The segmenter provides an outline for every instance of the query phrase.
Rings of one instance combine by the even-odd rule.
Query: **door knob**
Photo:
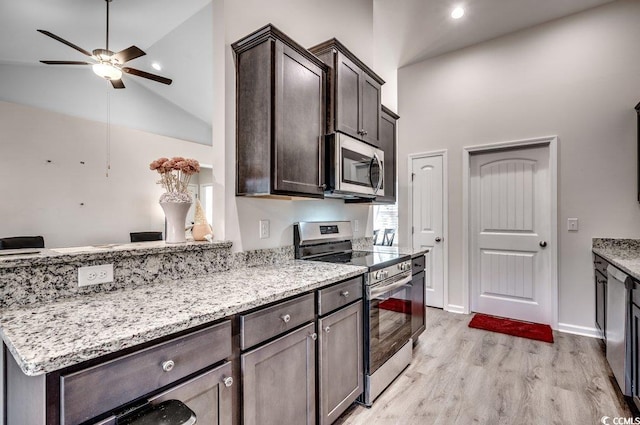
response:
[[[435,242],[439,243],[440,242],[443,240],[439,237],[436,237],[435,240]]]
[[[547,246],[547,242],[545,241],[540,241],[539,245],[541,246],[539,247],[545,248]]]

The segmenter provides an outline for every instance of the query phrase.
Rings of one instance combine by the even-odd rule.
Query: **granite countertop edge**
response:
[[[284,264],[233,270],[217,273],[199,278],[161,282],[153,286],[100,294],[91,297],[87,304],[87,297],[68,299],[55,302],[0,311],[0,335],[22,371],[28,376],[35,376],[56,371],[93,359],[225,318],[249,310],[358,276],[366,272],[365,267],[293,260]],[[193,300],[199,300],[194,309],[189,308],[164,317],[151,317],[164,312],[163,307],[171,306],[177,296],[178,306],[188,304]],[[117,297],[126,297],[140,317],[126,317],[127,309],[117,312],[120,301]],[[86,322],[83,312],[107,310],[105,317],[95,319],[96,327]],[[301,272],[304,281],[296,280],[296,272]],[[134,303],[141,300],[147,301],[143,308]],[[104,337],[101,333],[115,332],[113,337]],[[60,344],[60,335],[64,335],[64,344]],[[219,301],[226,296],[230,297],[228,301]],[[73,306],[78,308],[74,317]],[[103,339],[95,343],[94,337]],[[60,315],[63,319],[56,321]],[[215,292],[219,285],[219,293]]]
[[[416,249],[405,247],[384,246],[374,245],[361,250],[366,251],[384,253],[393,253],[403,255],[410,255],[413,259],[421,255],[424,255],[429,252],[429,248],[424,248]]]
[[[640,257],[635,261],[628,259],[621,258],[614,252],[605,248],[595,248],[591,248],[593,253],[598,255],[617,268],[629,275],[633,278],[640,281]]]
[[[0,257],[0,269],[7,268],[25,267],[83,262],[99,259],[108,259],[116,257],[122,258],[165,253],[176,253],[192,251],[231,249],[232,241],[222,241],[204,242],[190,241],[180,244],[168,244],[160,240],[159,242],[146,242],[89,247],[51,249],[47,248],[39,249],[40,253]]]

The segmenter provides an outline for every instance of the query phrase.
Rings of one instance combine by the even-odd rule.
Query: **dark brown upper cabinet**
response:
[[[236,67],[236,196],[295,196],[324,198],[324,144],[326,104],[326,78],[328,67],[320,60],[275,27],[269,24],[233,44]]]
[[[329,74],[327,120],[327,132],[340,131],[375,146],[379,148],[381,117],[381,87],[384,82],[381,78],[361,61],[340,42],[335,38],[308,49],[330,67]]]
[[[638,202],[640,202],[640,103],[638,103],[635,108],[637,115],[637,139],[638,155],[638,159],[637,163],[638,167],[637,171],[638,189]]]
[[[375,203],[384,203],[395,204],[396,200],[397,145],[397,121],[400,117],[392,111],[383,105],[381,109],[380,138],[380,147],[384,152],[385,163],[384,164],[384,176],[383,183],[385,196],[379,196],[375,198]]]

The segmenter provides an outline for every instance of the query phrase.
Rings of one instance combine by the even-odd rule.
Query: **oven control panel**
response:
[[[411,261],[405,261],[384,268],[380,270],[374,271],[369,273],[369,277],[368,284],[374,284],[385,280],[386,279],[391,278],[397,275],[405,273],[408,271],[410,273],[412,269]]]

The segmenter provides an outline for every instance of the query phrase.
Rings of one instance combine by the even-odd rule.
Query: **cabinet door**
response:
[[[323,143],[325,123],[325,74],[323,70],[295,51],[281,42],[276,42],[275,74],[276,78],[275,97],[275,137],[273,185],[275,191],[285,194],[299,194],[323,196],[324,190],[321,186],[324,181],[324,156]]]
[[[425,272],[423,271],[413,276],[412,281],[411,293],[412,303],[412,308],[411,325],[413,342],[415,343],[420,334],[425,330],[425,315],[426,311],[425,302]]]
[[[607,279],[599,272],[595,272],[596,290],[596,309],[595,313],[596,323],[597,326],[601,332],[602,338],[606,337],[605,336],[606,323],[605,322],[606,315],[605,311],[606,305]]]
[[[319,392],[320,425],[328,425],[335,421],[355,400],[363,391],[363,337],[362,300],[332,314],[319,320],[319,344],[320,350],[318,375],[320,379]]]
[[[361,114],[360,125],[362,132],[361,138],[366,142],[375,146],[379,146],[380,132],[381,100],[381,85],[376,81],[363,72],[361,78],[362,84],[361,107]]]
[[[350,60],[338,52],[336,60],[336,82],[335,93],[336,99],[335,106],[336,110],[335,115],[335,129],[358,139],[361,139],[361,91],[363,86],[362,82],[363,74],[359,67]]]
[[[243,424],[248,425],[310,425],[315,423],[315,367],[316,337],[314,324],[309,324],[274,341],[242,355],[241,362],[243,385]]]
[[[640,389],[638,388],[640,383],[640,371],[638,370],[640,366],[639,358],[640,354],[640,339],[639,341],[640,333],[640,309],[636,304],[632,303],[631,306],[631,352],[632,374],[631,380],[632,390],[632,395],[635,402],[640,396]]]
[[[396,120],[383,112],[381,116],[380,127],[380,137],[379,146],[384,152],[384,176],[383,185],[385,196],[376,197],[376,202],[392,203],[396,203]]]
[[[183,402],[195,413],[198,425],[232,425],[232,398],[233,384],[231,363],[227,362],[219,367],[198,376],[151,399],[151,404],[158,404],[164,401],[175,399]]]

